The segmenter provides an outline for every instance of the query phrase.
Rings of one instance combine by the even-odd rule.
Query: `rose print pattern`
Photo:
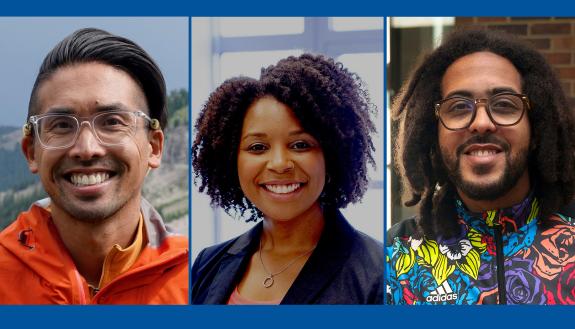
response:
[[[552,215],[544,221],[539,220],[539,207],[537,199],[531,195],[522,202],[510,208],[478,213],[469,213],[461,201],[456,202],[457,220],[461,227],[459,236],[448,239],[439,238],[435,240],[424,237],[418,238],[409,235],[392,237],[388,252],[386,277],[388,285],[388,304],[486,304],[499,303],[499,288],[503,285],[507,304],[575,304],[575,219],[564,214]],[[495,232],[496,227],[501,227],[504,283],[498,283]]]

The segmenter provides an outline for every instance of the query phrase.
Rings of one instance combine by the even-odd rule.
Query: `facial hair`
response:
[[[506,142],[493,135],[475,135],[470,138],[464,143],[457,147],[455,158],[448,150],[441,148],[441,153],[445,169],[450,180],[458,189],[468,197],[474,200],[485,201],[492,201],[502,197],[514,187],[527,169],[529,152],[528,148],[520,149],[515,156],[510,155],[510,145]],[[479,181],[464,180],[461,170],[460,163],[461,156],[465,148],[472,144],[489,144],[498,145],[505,154],[505,166],[499,180],[490,184],[484,184]],[[473,167],[473,174],[480,175],[488,173],[492,165],[480,165]]]
[[[67,195],[65,191],[59,190],[58,195],[49,195],[52,202],[56,204],[68,214],[77,220],[84,222],[94,223],[101,222],[117,213],[121,209],[125,206],[128,200],[124,200],[120,198],[116,198],[112,201],[98,207],[88,207]],[[60,175],[71,167],[93,167],[106,168],[112,170],[118,176],[123,175],[125,171],[125,167],[121,161],[111,156],[83,161],[65,158],[57,165],[58,169],[56,175]],[[81,200],[88,203],[92,200],[88,197]]]

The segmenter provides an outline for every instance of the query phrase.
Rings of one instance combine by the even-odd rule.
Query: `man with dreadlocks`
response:
[[[457,31],[448,37],[441,46],[426,57],[403,87],[393,106],[393,116],[400,128],[395,151],[395,158],[408,200],[406,206],[419,206],[419,214],[392,227],[388,233],[387,264],[388,303],[397,304],[575,304],[575,212],[568,210],[575,191],[575,122],[560,83],[543,56],[529,46],[507,35],[484,31]]]

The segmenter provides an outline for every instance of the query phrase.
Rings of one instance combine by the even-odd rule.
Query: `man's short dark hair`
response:
[[[403,86],[392,107],[393,116],[400,127],[400,133],[396,143],[394,159],[402,177],[404,188],[408,197],[407,206],[420,205],[419,225],[427,236],[456,234],[456,226],[454,211],[455,188],[449,180],[442,161],[438,145],[438,124],[434,112],[434,102],[441,99],[441,82],[447,68],[457,59],[476,52],[487,51],[503,57],[510,61],[521,75],[522,92],[530,98],[531,108],[527,113],[531,128],[531,142],[528,163],[531,180],[541,204],[541,218],[546,217],[571,201],[575,193],[575,123],[572,111],[563,92],[561,84],[550,66],[542,55],[528,44],[510,35],[495,31],[461,30],[450,34],[437,49],[423,58],[420,64]]]
[[[229,213],[244,216],[246,221],[257,220],[262,214],[245,197],[240,187],[237,169],[237,157],[244,117],[247,110],[254,102],[265,96],[271,96],[291,108],[304,129],[317,139],[323,151],[326,165],[326,184],[319,201],[325,206],[341,208],[352,202],[358,202],[368,187],[367,162],[374,164],[372,153],[374,149],[370,134],[376,130],[370,116],[373,107],[358,76],[350,72],[332,59],[319,55],[304,54],[298,57],[289,57],[262,70],[260,80],[243,77],[235,78],[226,81],[212,93],[202,110],[196,123],[196,136],[192,147],[193,165],[195,178],[201,180],[200,191],[206,191],[211,198],[213,204],[221,207]]]
[[[60,68],[70,65],[81,63],[97,62],[109,65],[128,73],[141,87],[146,97],[150,116],[160,121],[161,127],[165,128],[167,123],[166,96],[165,80],[158,66],[148,54],[137,44],[130,40],[99,29],[91,28],[84,28],[76,31],[57,44],[46,56],[41,66],[32,90],[28,111],[28,117],[38,113],[37,103],[37,92],[42,83]]]

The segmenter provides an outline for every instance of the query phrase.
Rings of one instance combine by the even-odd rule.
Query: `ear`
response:
[[[21,141],[21,148],[23,152],[23,153],[26,158],[29,168],[30,171],[35,174],[38,172],[38,168],[39,166],[36,160],[35,155],[35,150],[34,137],[29,135],[28,136],[24,136]]]
[[[164,139],[164,135],[162,130],[151,130],[149,133],[149,138],[150,152],[148,162],[149,167],[154,169],[159,167],[161,163],[162,153],[163,155]]]

